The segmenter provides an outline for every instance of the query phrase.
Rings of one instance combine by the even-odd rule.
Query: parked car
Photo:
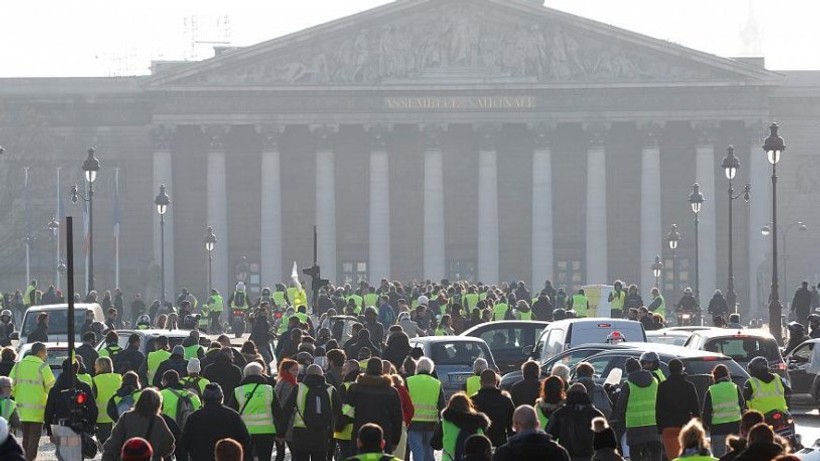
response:
[[[792,393],[792,397],[799,397],[803,395],[811,396],[812,404],[820,408],[820,347],[816,347],[820,339],[812,339],[802,343],[789,353],[785,358],[789,374]]]
[[[681,330],[677,330],[671,331],[667,329],[660,329],[662,330],[646,331],[647,342],[670,345],[683,346],[692,334],[692,332]]]
[[[725,330],[722,328],[711,326],[704,326],[694,325],[692,326],[678,326],[670,327],[663,329],[666,331],[680,331],[691,332],[709,330]]]
[[[511,320],[509,321],[496,321],[482,323],[462,332],[460,336],[476,337],[484,340],[488,345],[502,374],[519,369],[524,362],[529,359],[529,354],[525,354],[524,347],[534,348],[537,339],[549,322],[543,321],[527,321]]]
[[[18,339],[18,349],[28,343],[27,336],[37,327],[37,318],[39,314],[45,312],[49,315],[48,330],[48,338],[50,343],[65,343],[68,339],[68,304],[54,304],[50,305],[32,306],[25,313],[18,332],[11,333],[11,340]],[[86,311],[92,311],[94,315],[94,321],[104,322],[104,315],[101,306],[96,303],[77,303],[74,308],[75,340],[80,344],[82,335],[80,329],[85,320]]]
[[[467,379],[473,375],[473,364],[477,358],[484,358],[492,369],[498,370],[490,349],[484,340],[467,336],[433,336],[410,339],[410,345],[414,348],[421,348],[423,355],[433,360],[437,377],[442,382],[447,399],[454,393],[464,389]]]
[[[692,336],[685,342],[685,347],[700,350],[725,354],[734,360],[745,369],[750,360],[758,356],[766,357],[771,372],[779,374],[789,386],[790,380],[788,370],[778,345],[773,336],[766,332],[750,330],[726,329],[713,329],[693,332]]]
[[[124,349],[128,347],[128,340],[131,334],[136,334],[141,337],[140,352],[147,356],[148,353],[154,351],[154,340],[160,336],[167,336],[169,343],[169,348],[173,349],[174,346],[181,344],[190,334],[190,330],[179,330],[147,329],[143,330],[135,329],[125,329],[121,330],[116,330],[118,337],[118,345]],[[200,334],[200,344],[207,348],[206,342],[210,345],[210,340],[207,335]],[[105,346],[105,340],[104,338],[95,346],[98,351]]]
[[[595,343],[583,344],[572,348],[558,354],[540,363],[540,374],[542,379],[548,377],[554,365],[558,363],[563,363],[572,369],[579,363],[588,357],[599,353],[608,350],[629,348],[636,344],[640,345],[641,343],[633,343],[625,342],[616,344],[602,343]],[[510,390],[513,385],[523,379],[521,369],[507,373],[503,376],[500,383],[500,387],[505,390]]]
[[[617,331],[626,342],[646,342],[645,330],[640,322],[620,319],[600,318],[586,318],[582,319],[569,319],[552,322],[544,329],[535,346],[533,351],[524,351],[541,364],[551,357],[578,345],[588,343],[606,343],[609,335]]]

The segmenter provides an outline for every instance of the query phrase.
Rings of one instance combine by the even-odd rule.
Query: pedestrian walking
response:
[[[710,385],[705,395],[703,407],[703,425],[709,431],[711,439],[711,449],[715,456],[722,457],[726,451],[726,438],[731,434],[736,434],[740,432],[740,424],[746,405],[740,388],[733,383],[728,367],[720,363],[713,369],[712,374],[714,384]]]
[[[31,353],[25,357],[13,367],[9,375],[13,381],[13,394],[16,400],[21,422],[23,438],[22,442],[27,461],[32,461],[36,459],[44,421],[44,414],[49,392],[54,385],[56,380],[47,362],[45,362],[48,352],[44,343],[36,342],[31,346]]]
[[[594,433],[592,427],[592,419],[603,417],[603,413],[594,407],[584,385],[576,382],[569,389],[565,403],[552,413],[545,431],[561,444],[571,455],[572,461],[589,461],[594,453],[593,445]]]
[[[451,396],[447,406],[441,416],[441,423],[437,428],[431,441],[431,446],[435,449],[442,450],[442,461],[462,461],[464,454],[464,442],[466,438],[474,434],[486,434],[490,424],[489,418],[483,413],[477,411],[468,396],[463,392],[458,392]]]
[[[657,396],[658,382],[651,372],[642,368],[640,363],[635,358],[628,358],[625,364],[627,379],[621,386],[618,399],[613,412],[613,420],[625,428],[627,443],[629,447],[629,453],[631,461],[661,461],[663,454],[663,446],[660,439],[657,426],[655,405]]]
[[[234,439],[243,446],[252,446],[251,437],[238,412],[224,405],[224,394],[218,383],[212,382],[206,386],[203,396],[204,406],[190,415],[182,431],[182,435],[179,443],[181,450],[191,461],[215,461],[215,448],[218,441],[227,438]],[[244,452],[244,461],[253,461],[253,453],[249,450]]]
[[[337,420],[341,417],[342,403],[335,389],[326,382],[322,368],[318,365],[314,364],[307,367],[305,378],[289,395],[283,406],[281,419],[278,426],[284,426],[286,421],[293,420],[292,436],[289,440],[294,461],[325,461],[329,450],[329,442],[332,438],[333,431]],[[381,361],[378,368],[381,369]],[[379,404],[374,401],[373,405]]]
[[[485,369],[481,372],[480,381],[481,387],[471,398],[476,410],[487,415],[492,422],[486,434],[492,443],[493,448],[505,444],[507,439],[513,435],[512,426],[512,418],[515,407],[509,394],[498,387],[500,379],[496,372],[491,369]]]
[[[697,392],[693,383],[687,379],[682,362],[678,359],[671,359],[668,364],[670,376],[658,385],[657,396],[655,407],[657,426],[661,433],[667,459],[672,459],[678,456],[680,452],[679,437],[681,430],[691,419],[700,417],[700,407]]]
[[[516,408],[513,418],[513,427],[516,433],[503,445],[497,448],[493,456],[493,461],[545,460],[556,461],[570,461],[569,453],[542,430],[539,430],[539,421],[534,408],[529,405],[523,405]]]
[[[375,357],[368,360],[366,370],[347,391],[344,404],[343,417],[344,423],[353,421],[353,433],[358,433],[359,428],[367,423],[374,423],[379,425],[384,431],[386,443],[385,451],[392,453],[400,440],[403,416],[400,396],[389,376],[382,375],[383,367],[381,359]],[[414,392],[412,383],[410,385],[411,400]],[[414,406],[418,408],[414,399]]]
[[[281,406],[276,397],[273,387],[263,375],[263,366],[252,361],[246,365],[243,373],[245,377],[236,388],[232,397],[231,406],[238,411],[250,434],[252,444],[249,448],[259,461],[270,461],[274,445],[276,434],[284,431],[278,431],[274,421],[281,421],[280,410]]]
[[[121,455],[130,441],[135,437],[140,437],[147,441],[153,452],[151,460],[158,461],[173,455],[175,447],[175,439],[170,429],[161,415],[161,409],[163,404],[161,394],[152,388],[147,388],[141,392],[133,410],[123,414],[114,426],[110,436],[103,445],[102,461],[115,461],[119,459],[125,459]]]
[[[680,450],[678,458],[669,458],[677,461],[718,461],[718,459],[712,456],[709,445],[704,428],[697,419],[692,419],[680,430],[679,439]]]
[[[510,392],[513,402],[516,407],[523,405],[534,405],[541,392],[540,370],[539,363],[528,359],[521,367],[523,379],[512,386]]]

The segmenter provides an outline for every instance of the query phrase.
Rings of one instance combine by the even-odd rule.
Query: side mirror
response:
[[[18,331],[14,331],[9,335],[9,339],[12,340],[19,340],[19,333]]]
[[[522,347],[521,351],[524,356],[528,356],[528,357],[532,355],[534,351],[534,346],[530,345],[528,345]]]

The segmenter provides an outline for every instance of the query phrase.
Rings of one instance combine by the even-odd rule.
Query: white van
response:
[[[54,304],[52,305],[32,306],[25,313],[22,322],[18,327],[20,331],[13,333],[12,339],[19,335],[18,349],[23,345],[27,343],[27,337],[36,328],[38,315],[43,312],[48,313],[49,317],[48,339],[50,343],[67,342],[67,330],[68,304]],[[74,321],[75,327],[75,339],[78,344],[82,342],[80,329],[85,320],[86,311],[90,310],[94,312],[94,320],[100,322],[104,322],[104,315],[101,306],[96,303],[77,303],[75,306]]]
[[[607,318],[582,318],[580,319],[569,319],[552,322],[543,330],[536,344],[535,350],[531,354],[532,358],[542,363],[553,356],[566,350],[581,344],[600,343],[606,343],[608,336],[615,331],[619,332],[626,342],[646,342],[646,335],[642,324],[637,321]]]

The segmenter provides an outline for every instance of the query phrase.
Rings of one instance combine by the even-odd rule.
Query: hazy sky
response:
[[[29,0],[0,2],[0,16],[4,19],[0,31],[0,77],[35,76],[96,76],[146,74],[152,59],[189,59],[210,57],[211,44],[193,45],[194,41],[224,40],[226,28],[217,25],[218,18],[229,17],[229,38],[232,45],[250,45],[390,2],[386,0],[146,0],[128,2],[117,0]],[[546,0],[547,6],[721,56],[737,56],[742,52],[741,29],[746,25],[751,6],[762,34],[762,49],[769,70],[820,69],[820,26],[820,1],[809,0]],[[192,17],[198,18],[198,36],[190,26]]]

